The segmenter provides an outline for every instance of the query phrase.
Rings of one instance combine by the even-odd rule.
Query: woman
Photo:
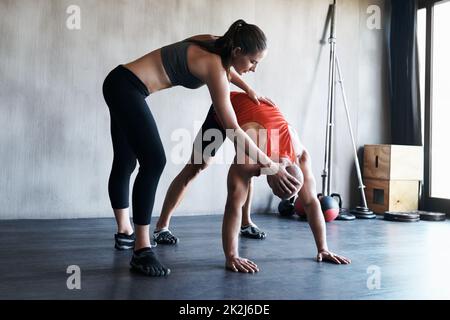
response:
[[[264,33],[256,26],[238,19],[221,38],[208,35],[196,36],[156,50],[130,63],[118,66],[106,78],[103,87],[103,93],[111,114],[111,131],[114,153],[114,158],[108,186],[110,198],[118,226],[118,232],[115,236],[117,249],[125,249],[129,244],[134,242],[134,252],[130,264],[133,269],[150,276],[167,276],[171,270],[160,263],[151,248],[149,236],[149,227],[157,186],[166,162],[165,155],[156,124],[145,100],[149,94],[178,85],[193,89],[207,84],[218,117],[226,129],[231,129],[235,132],[229,139],[244,139],[249,148],[241,151],[254,156],[256,162],[269,169],[274,174],[273,178],[279,186],[287,191],[295,190],[299,182],[287,172],[285,168],[274,162],[260,150],[238,125],[230,100],[229,80],[246,92],[255,102],[261,99],[239,76],[245,73],[254,70],[267,53],[266,38]],[[129,220],[129,180],[138,160],[140,167],[133,188],[132,200],[135,236]]]

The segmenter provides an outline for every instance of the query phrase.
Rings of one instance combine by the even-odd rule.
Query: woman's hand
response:
[[[226,268],[234,272],[254,273],[259,271],[259,269],[255,263],[247,259],[239,257],[231,257],[226,259]]]
[[[268,183],[272,190],[274,194],[282,199],[290,198],[297,193],[300,189],[302,185],[300,181],[287,172],[286,167],[282,164],[276,163],[272,163],[269,168],[265,169],[270,171],[268,171],[267,179]],[[260,172],[263,173],[263,171]]]
[[[350,264],[351,262],[351,260],[345,257],[338,255],[327,250],[321,250],[317,255],[317,261],[319,262],[326,261],[331,262],[337,264]]]
[[[260,102],[262,102],[272,106],[276,108],[277,107],[275,103],[270,99],[266,97],[259,96],[253,89],[251,89],[247,91],[247,95],[248,95],[250,99],[258,105],[260,105]]]

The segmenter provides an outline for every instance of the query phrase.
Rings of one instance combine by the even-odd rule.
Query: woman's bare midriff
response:
[[[148,90],[152,93],[168,88],[172,87],[172,84],[163,66],[161,55],[161,49],[157,49],[134,61],[123,65],[123,66],[131,71],[147,86]],[[205,72],[204,67],[206,61],[196,62],[206,58],[204,57],[214,55],[201,48],[197,45],[193,44],[188,51],[188,55],[189,59],[188,64],[194,76],[201,78],[202,72]],[[189,39],[204,41],[217,39],[217,36],[207,35],[200,35],[189,38]]]
[[[171,82],[165,71],[162,61],[161,56],[161,51],[162,50],[158,49],[132,62],[122,65],[131,71],[147,86],[148,90],[152,93],[168,88],[172,86]]]

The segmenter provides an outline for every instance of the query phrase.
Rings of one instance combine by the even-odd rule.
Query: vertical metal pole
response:
[[[327,117],[325,152],[324,169],[322,175],[322,193],[325,197],[330,195],[332,176],[332,157],[333,135],[334,118],[335,96],[336,65],[336,44],[335,29],[336,7],[336,0],[333,0],[331,19],[331,28],[329,41],[330,45],[329,79],[328,86],[328,94]]]
[[[357,152],[356,145],[353,132],[351,122],[345,90],[344,84],[344,80],[342,76],[338,55],[336,55],[336,62],[338,77],[338,81],[340,85],[342,94],[343,101],[346,113],[349,131],[351,137],[353,149],[354,156],[354,160],[356,168],[359,185],[359,187],[363,201],[364,208],[367,208],[367,203],[364,190],[365,186],[364,186],[359,163]]]

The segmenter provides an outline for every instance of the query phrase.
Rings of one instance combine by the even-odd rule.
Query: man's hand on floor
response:
[[[259,271],[258,267],[254,262],[244,258],[236,257],[231,257],[226,259],[226,268],[234,272],[252,273],[257,272]]]
[[[317,261],[320,262],[324,261],[331,262],[337,264],[350,264],[351,262],[351,260],[345,257],[338,255],[327,250],[321,250],[317,255]]]

